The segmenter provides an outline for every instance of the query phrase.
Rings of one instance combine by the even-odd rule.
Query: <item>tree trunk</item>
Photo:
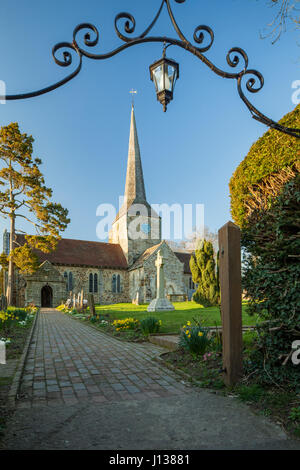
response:
[[[15,300],[14,291],[15,285],[14,270],[14,266],[13,262],[11,258],[9,258],[8,276],[7,297],[8,305],[10,306],[14,306]],[[11,254],[14,248],[13,244],[15,236],[15,215],[11,213],[10,220],[10,254]]]

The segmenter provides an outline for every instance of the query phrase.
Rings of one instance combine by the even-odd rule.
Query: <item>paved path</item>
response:
[[[300,442],[290,441],[280,429],[265,418],[256,416],[246,406],[231,398],[221,397],[207,391],[187,386],[172,372],[158,365],[152,358],[162,352],[161,348],[151,344],[123,343],[54,310],[44,310],[40,313],[29,351],[22,383],[17,409],[8,429],[5,448],[10,449],[222,449],[244,449],[248,448],[267,449],[300,449]]]
[[[184,392],[184,386],[178,382],[175,375],[162,370],[151,358],[164,350],[147,343],[144,345],[121,342],[54,310],[44,310],[40,315],[35,333],[30,347],[21,389],[22,400],[18,407],[29,407],[41,404],[55,405],[60,404],[75,404],[79,401],[86,400],[97,403],[127,400],[131,399],[140,400],[157,397],[167,397]]]

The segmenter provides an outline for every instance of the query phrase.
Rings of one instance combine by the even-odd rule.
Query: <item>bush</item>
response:
[[[194,356],[203,355],[206,351],[210,343],[210,341],[207,336],[207,331],[199,326],[191,326],[188,321],[188,324],[184,326],[180,334],[179,342],[179,346],[189,352]]]
[[[116,331],[135,330],[139,326],[139,322],[137,319],[131,318],[125,318],[127,319],[123,319],[115,320],[112,324]]]
[[[249,227],[242,232],[242,243],[245,249],[243,281],[244,287],[250,299],[249,306],[249,313],[255,313],[268,322],[259,325],[259,335],[256,348],[251,355],[251,361],[248,365],[248,371],[259,375],[261,381],[271,384],[275,383],[300,389],[299,374],[299,366],[293,365],[290,356],[293,341],[299,339],[300,331],[300,291],[299,287],[300,271],[299,255],[300,251],[299,229],[300,225],[300,175],[285,184],[277,197],[272,200],[268,209],[253,212],[249,221]]]
[[[286,134],[281,133],[275,130],[269,130],[256,142],[252,146],[248,154],[236,169],[230,181],[231,212],[234,221],[241,227],[245,227],[248,223],[249,216],[255,207],[259,209],[264,205],[268,205],[270,197],[274,196],[283,185],[292,178],[296,176],[300,169],[299,159],[300,145],[300,140]],[[285,116],[280,122],[283,126],[300,128],[300,104],[293,111]]]
[[[203,240],[203,241],[199,249],[196,249],[195,254],[192,255],[190,261],[190,266],[194,284],[198,284],[197,290],[193,295],[193,301],[194,301],[206,307],[217,305],[219,301],[219,285],[216,268],[213,245],[210,241]]]
[[[161,321],[153,317],[148,317],[142,320],[141,319],[140,325],[142,333],[146,336],[150,334],[158,333],[161,325]]]
[[[236,392],[237,392],[239,397],[242,401],[249,402],[257,402],[262,398],[264,394],[264,390],[260,385],[256,384],[251,384],[253,385],[241,385],[236,388]]]
[[[14,309],[13,312],[14,316],[18,318],[21,321],[25,321],[27,316],[27,311],[24,309]],[[9,312],[9,307],[8,310]]]

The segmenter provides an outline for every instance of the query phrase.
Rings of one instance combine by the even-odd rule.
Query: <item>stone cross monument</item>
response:
[[[147,309],[148,312],[163,311],[171,311],[175,309],[171,302],[165,297],[165,292],[164,269],[164,259],[161,253],[161,250],[159,250],[155,264],[157,268],[157,294],[156,299],[152,300]]]

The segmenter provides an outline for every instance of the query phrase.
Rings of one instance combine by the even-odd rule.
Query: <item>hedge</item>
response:
[[[300,171],[300,139],[282,133],[276,130],[268,130],[260,139],[252,145],[248,154],[236,169],[229,183],[231,202],[231,211],[233,219],[240,227],[246,227],[249,214],[249,206],[255,202],[257,191],[263,193],[265,184],[270,187],[278,176],[277,184],[280,186],[280,180],[284,184],[291,178]],[[289,113],[280,120],[280,124],[289,127],[300,128],[300,104],[293,111]],[[286,170],[294,172],[289,179],[289,174]],[[268,178],[274,177],[270,184],[268,184]],[[278,186],[278,190],[282,189]]]

